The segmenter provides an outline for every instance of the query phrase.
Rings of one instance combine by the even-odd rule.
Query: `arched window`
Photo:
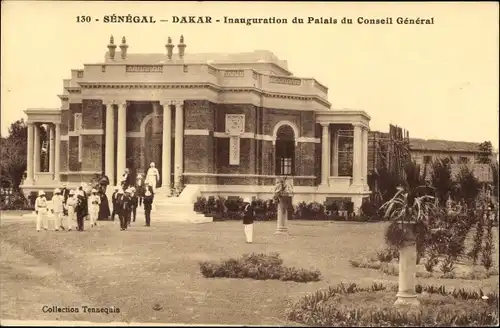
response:
[[[275,169],[275,175],[295,175],[295,135],[294,131],[291,126],[285,124],[281,126],[278,130],[276,134],[275,155],[276,162]]]

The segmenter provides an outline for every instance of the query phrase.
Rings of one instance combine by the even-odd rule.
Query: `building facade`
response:
[[[295,77],[288,69],[287,63],[268,51],[259,51],[237,54],[186,54],[184,40],[177,45],[178,53],[174,53],[170,38],[165,54],[128,54],[128,46],[124,37],[118,51],[112,38],[103,62],[84,65],[83,69],[71,70],[71,79],[63,80],[64,90],[60,97],[62,104],[59,109],[27,109],[28,137],[28,171],[22,187],[26,192],[57,187],[64,181],[71,185],[90,180],[95,174],[106,174],[114,186],[127,167],[133,174],[145,172],[153,161],[161,174],[160,194],[167,194],[172,186],[185,185],[191,194],[270,197],[277,177],[289,176],[294,188],[294,201],[311,200],[324,201],[329,197],[351,198],[357,207],[370,192],[367,184],[369,116],[364,111],[348,110],[333,110],[327,98],[328,88],[312,78]],[[50,131],[48,172],[40,171],[40,145],[38,131],[43,123]]]

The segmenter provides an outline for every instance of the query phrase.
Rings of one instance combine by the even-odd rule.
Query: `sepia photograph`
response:
[[[499,326],[499,5],[495,2],[404,2],[40,1],[5,1],[1,5],[0,272],[0,325],[5,326],[258,326],[303,327]]]

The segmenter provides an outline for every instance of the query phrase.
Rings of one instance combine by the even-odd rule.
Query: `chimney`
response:
[[[114,38],[112,34],[110,38],[110,43],[108,45],[109,55],[110,59],[114,60],[116,47],[117,47],[114,43]]]
[[[167,56],[170,61],[172,58],[173,51],[174,45],[173,46],[171,37],[168,37],[168,42],[166,46],[167,50]]]
[[[127,54],[127,50],[128,46],[126,43],[126,39],[124,35],[122,39],[122,44],[120,45],[121,53],[121,57],[122,59],[126,59]]]
[[[184,43],[184,38],[181,34],[180,41],[180,43],[178,45],[179,53],[179,59],[181,59],[182,60],[184,56],[186,45]]]

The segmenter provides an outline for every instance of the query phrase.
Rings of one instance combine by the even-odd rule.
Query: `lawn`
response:
[[[117,223],[105,222],[98,227],[84,232],[36,232],[34,223],[8,221],[0,226],[1,259],[0,264],[1,293],[0,316],[4,319],[25,319],[148,322],[175,322],[189,324],[217,324],[289,325],[285,318],[285,310],[289,301],[295,300],[304,294],[342,282],[355,282],[361,285],[396,282],[398,277],[388,276],[376,270],[352,268],[348,260],[370,255],[383,245],[384,223],[328,222],[289,221],[290,236],[274,235],[276,222],[259,222],[255,223],[254,244],[245,244],[242,224],[238,222],[222,222],[202,224],[159,223],[148,228],[136,223],[129,231],[121,232]],[[199,262],[206,260],[218,261],[251,252],[279,252],[286,266],[320,270],[324,278],[321,282],[305,283],[243,279],[207,279],[200,274]],[[43,305],[114,307],[120,308],[120,313],[106,314],[42,313]],[[434,279],[418,279],[419,283],[461,287],[481,288],[488,290],[496,288],[498,276],[481,281]],[[152,309],[158,302],[162,310]]]

